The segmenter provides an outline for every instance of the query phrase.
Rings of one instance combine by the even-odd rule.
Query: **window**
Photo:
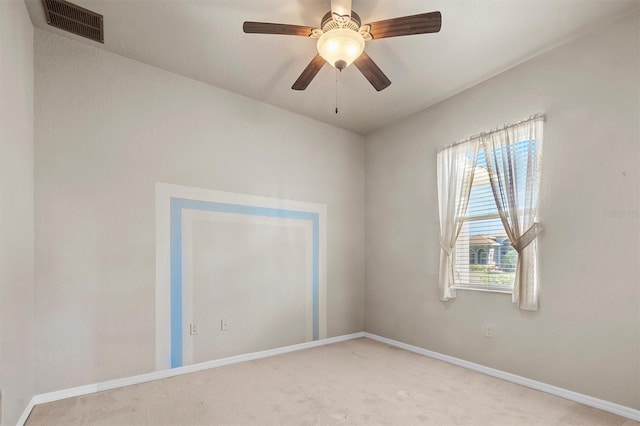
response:
[[[537,218],[537,201],[540,176],[544,115],[538,114],[526,120],[497,129],[439,149],[437,153],[437,171],[438,205],[440,224],[440,264],[438,282],[442,302],[454,299],[458,288],[480,289],[512,293],[512,303],[524,310],[537,310],[539,297],[537,239],[543,229]]]
[[[454,288],[471,289],[480,289],[504,292],[512,292],[518,255],[507,235],[498,210],[492,188],[484,148],[479,148],[466,214],[462,219],[463,224],[452,255],[454,268],[453,280]],[[510,145],[515,151],[516,167],[526,167],[528,154],[535,149],[535,141],[520,141]],[[518,205],[522,208],[527,191],[524,180],[517,191]],[[502,152],[494,152],[498,160],[502,159]],[[499,168],[502,161],[497,161]]]

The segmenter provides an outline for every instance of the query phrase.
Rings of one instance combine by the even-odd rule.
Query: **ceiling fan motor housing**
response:
[[[353,30],[358,31],[361,26],[361,20],[359,16],[356,12],[352,10],[351,13],[350,19],[344,21],[340,23],[337,22],[332,15],[331,11],[327,12],[322,18],[320,27],[324,33],[325,32],[338,28],[348,28]]]

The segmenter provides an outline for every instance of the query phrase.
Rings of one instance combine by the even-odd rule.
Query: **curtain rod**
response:
[[[545,115],[541,113],[537,113],[524,120],[514,123],[505,125],[501,127],[495,128],[487,132],[482,132],[449,145],[442,147],[438,148],[438,152],[445,149],[455,146],[463,144],[479,138],[483,136],[489,135],[526,123],[530,121],[545,120]]]

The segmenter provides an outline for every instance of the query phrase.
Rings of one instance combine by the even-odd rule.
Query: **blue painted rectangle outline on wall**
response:
[[[171,348],[171,368],[182,366],[183,335],[182,310],[182,210],[195,210],[288,219],[311,221],[313,230],[312,246],[312,320],[313,340],[318,340],[319,334],[319,214],[311,212],[223,203],[170,197],[170,257],[171,261],[170,288]]]

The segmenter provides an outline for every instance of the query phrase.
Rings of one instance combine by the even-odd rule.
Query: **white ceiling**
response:
[[[244,20],[318,26],[321,16],[330,9],[330,0],[72,0],[72,2],[104,15],[105,45],[47,26],[40,0],[25,0],[34,26],[71,37],[104,49],[340,127],[364,134],[436,103],[548,49],[598,27],[640,6],[639,0],[353,0],[353,9],[361,16],[363,23],[438,10],[443,14],[441,33],[381,39],[367,42],[366,51],[392,81],[391,87],[377,93],[354,66],[349,67],[339,77],[339,114],[335,114],[335,69],[326,64],[305,92],[289,89],[316,52],[315,40],[306,37],[244,34],[241,26]]]

